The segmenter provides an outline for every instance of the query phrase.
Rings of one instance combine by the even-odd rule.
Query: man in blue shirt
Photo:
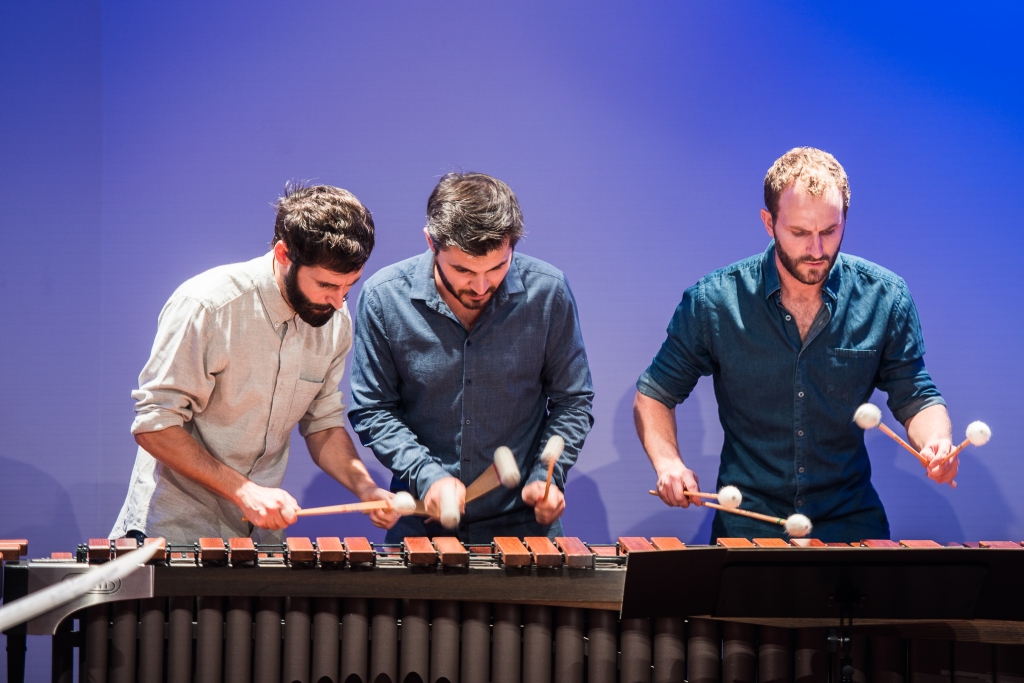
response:
[[[778,159],[765,177],[762,220],[772,241],[765,252],[709,274],[686,291],[669,325],[667,340],[640,379],[633,409],[638,433],[658,476],[658,493],[666,504],[685,507],[691,502],[683,491],[699,491],[696,475],[683,464],[677,442],[673,408],[688,397],[700,376],[712,375],[725,437],[717,486],[736,485],[744,494],[744,508],[784,518],[798,511],[811,519],[817,539],[846,542],[889,537],[888,519],[870,479],[871,470],[862,432],[852,421],[857,406],[867,401],[876,387],[886,392],[893,416],[905,425],[910,443],[933,462],[951,451],[951,430],[945,404],[923,364],[925,350],[917,312],[903,279],[866,260],[840,253],[850,196],[847,174],[831,154],[812,148],[795,148]],[[782,536],[781,527],[727,513],[717,513],[711,538]],[[957,473],[957,458],[927,468],[929,478],[948,484]]]
[[[355,336],[350,421],[361,440],[393,474],[392,490],[408,488],[416,498],[422,498],[432,519],[404,517],[388,532],[387,542],[398,542],[405,536],[457,534],[464,542],[489,542],[495,536],[559,536],[565,475],[576,459],[592,424],[593,387],[573,295],[563,274],[552,266],[513,250],[523,233],[522,215],[515,195],[504,182],[480,173],[450,173],[443,177],[428,200],[427,252],[382,269],[367,281],[359,298]],[[465,488],[491,465],[496,447],[508,446],[515,455],[525,484],[519,489],[496,491],[465,505]],[[547,467],[538,457],[548,439],[557,433],[566,441],[548,496],[544,498]],[[445,494],[456,497],[463,514],[456,530],[446,530],[436,523]]]

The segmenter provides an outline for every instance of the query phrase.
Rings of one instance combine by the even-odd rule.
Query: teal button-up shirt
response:
[[[815,522],[814,536],[828,541],[888,537],[888,522],[870,478],[871,469],[862,431],[851,421],[855,411],[878,388],[886,392],[891,413],[902,423],[929,405],[945,404],[923,364],[925,349],[916,309],[904,281],[893,273],[863,259],[840,253],[822,289],[823,305],[803,342],[793,316],[783,308],[773,243],[761,254],[711,273],[686,290],[669,326],[667,340],[637,383],[639,391],[671,408],[687,398],[701,376],[712,376],[725,436],[717,485],[736,485],[744,493],[744,508],[781,517],[800,512]],[[732,515],[717,515],[712,536],[779,536],[782,528]]]

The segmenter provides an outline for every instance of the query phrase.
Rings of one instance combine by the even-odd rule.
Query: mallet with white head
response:
[[[546,462],[548,465],[545,489],[541,500],[546,500],[551,484],[554,466],[560,457],[564,449],[564,439],[558,435],[553,435],[548,441],[540,457],[542,462]]]
[[[969,444],[978,447],[984,446],[991,439],[991,429],[986,423],[979,421],[974,421],[967,426],[966,431],[966,439],[942,459],[941,464],[956,456]]]
[[[470,502],[501,486],[512,488],[518,485],[521,475],[513,453],[510,449],[504,446],[500,446],[495,450],[493,465],[489,467],[473,482],[466,488],[466,503]]]
[[[404,490],[396,493],[393,499],[386,499],[301,509],[296,512],[297,517],[318,516],[358,512],[368,513],[375,510],[393,510],[402,515],[416,514],[416,502],[410,494]]]
[[[739,489],[734,486],[728,485],[721,488],[718,493],[693,491],[686,491],[682,492],[689,497],[717,500],[722,507],[730,510],[738,508],[742,501],[742,495]],[[649,490],[649,494],[657,496],[658,492],[654,490]]]
[[[784,519],[737,508],[728,508],[723,505],[712,503],[703,503],[708,507],[778,525],[783,526],[787,534],[795,538],[807,536],[812,528],[812,523],[805,515],[797,513]]]
[[[921,464],[927,468],[930,461],[895,433],[881,421],[882,414],[880,409],[872,403],[865,403],[858,407],[854,415],[853,421],[861,428],[865,430],[878,428],[884,433],[891,438],[916,457]]]

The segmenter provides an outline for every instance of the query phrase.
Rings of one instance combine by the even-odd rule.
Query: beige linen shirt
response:
[[[182,425],[212,456],[262,486],[280,487],[288,464],[290,432],[298,422],[302,436],[333,427],[345,427],[340,386],[345,358],[352,345],[352,324],[346,304],[326,325],[315,329],[300,319],[286,302],[273,276],[273,253],[246,262],[214,268],[185,282],[175,291],[161,312],[151,357],[140,374],[132,434],[157,431]],[[169,543],[195,543],[200,537],[254,537],[261,541],[277,540],[280,535],[252,529],[237,506],[161,464],[139,447],[126,500],[110,535],[113,539],[133,530],[166,538]]]

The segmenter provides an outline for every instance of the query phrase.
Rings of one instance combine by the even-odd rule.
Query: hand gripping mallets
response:
[[[478,498],[501,486],[511,488],[519,484],[521,476],[513,452],[503,445],[495,449],[493,465],[489,467],[473,482],[466,489],[465,502],[469,503]],[[454,490],[445,488],[442,493],[440,504],[440,523],[448,529],[457,527],[461,517],[458,506],[457,497]]]
[[[716,500],[721,507],[731,510],[739,508],[742,501],[742,495],[739,489],[734,486],[728,485],[721,488],[718,493],[694,491],[684,491],[683,494],[689,497]],[[649,490],[649,494],[654,495],[659,495],[657,491],[653,490]]]

